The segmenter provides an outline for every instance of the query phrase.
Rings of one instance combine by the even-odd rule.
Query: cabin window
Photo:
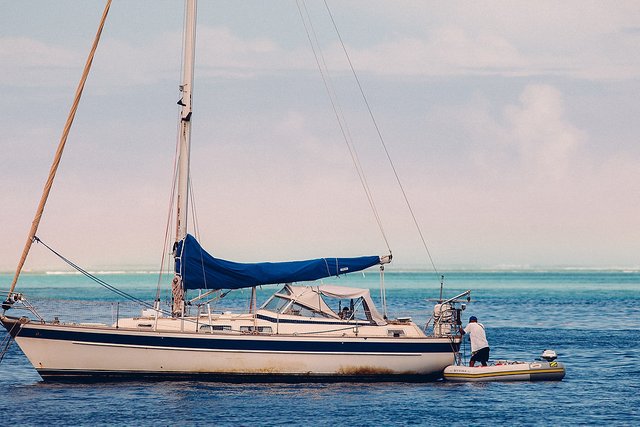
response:
[[[279,293],[287,295],[291,295],[291,293],[289,289],[287,288],[289,287],[285,287],[278,292]]]
[[[337,313],[340,319],[352,321],[362,321],[373,322],[372,316],[370,311],[366,303],[363,298],[359,298],[356,300],[352,299],[345,301],[340,299],[340,303],[338,307]]]
[[[388,332],[388,336],[393,337],[401,337],[406,335],[404,330],[400,329],[389,329]]]
[[[281,312],[281,311],[290,301],[290,300],[276,296],[272,296],[262,307],[263,309],[277,313]]]
[[[149,323],[140,323],[136,326],[145,328],[149,328],[153,327],[153,324]]]
[[[328,314],[316,311],[313,310],[296,303],[293,303],[283,314],[295,315],[305,317],[316,317],[331,318]]]
[[[257,329],[258,333],[262,333],[269,334],[273,333],[273,330],[271,326],[258,326]],[[254,332],[255,330],[254,326],[241,326],[239,331],[247,333]]]
[[[200,330],[205,332],[222,331],[230,331],[232,330],[230,325],[200,325]]]

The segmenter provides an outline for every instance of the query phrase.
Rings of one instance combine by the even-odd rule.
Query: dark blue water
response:
[[[448,276],[445,292],[448,296],[471,288],[473,300],[464,315],[476,315],[486,327],[494,358],[531,360],[547,348],[555,349],[567,368],[567,375],[562,382],[456,384],[441,382],[422,384],[385,383],[381,384],[359,384],[355,383],[298,385],[248,384],[244,385],[197,382],[172,382],[74,385],[44,384],[16,345],[12,346],[0,367],[0,386],[5,408],[3,423],[7,425],[191,425],[207,423],[215,425],[477,425],[640,425],[640,344],[640,311],[637,302],[640,291],[640,272],[499,272],[495,273],[454,273]],[[112,296],[105,306],[107,296],[80,277],[32,275],[25,278],[21,290],[32,296],[47,318],[58,314],[62,319],[111,321],[116,300]],[[394,315],[411,315],[419,324],[427,321],[430,304],[426,299],[439,296],[438,284],[430,274],[387,274],[389,310]],[[148,275],[107,275],[108,281],[142,298],[153,299],[156,279]],[[377,275],[342,278],[337,284],[376,288]],[[248,303],[248,293],[228,296],[227,305],[239,310]],[[121,302],[118,310],[135,312],[137,308]],[[261,298],[274,290],[264,289]],[[88,314],[83,314],[82,307],[88,307]]]

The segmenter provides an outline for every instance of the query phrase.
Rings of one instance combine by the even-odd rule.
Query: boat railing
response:
[[[4,314],[8,309],[24,310],[28,311],[34,315],[39,321],[44,322],[44,319],[38,312],[35,308],[24,295],[25,294],[14,292],[7,292],[7,298],[2,304],[2,309]]]
[[[118,318],[133,318],[141,316],[141,307],[139,303],[128,301],[100,301],[73,299],[57,299],[42,297],[29,297],[21,293],[11,293],[7,299],[2,305],[2,314],[17,317],[27,317],[36,322],[51,324],[109,324],[113,325],[117,324]],[[20,314],[26,312],[32,315]]]

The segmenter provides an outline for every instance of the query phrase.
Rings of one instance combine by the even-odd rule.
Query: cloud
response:
[[[383,75],[426,76],[459,74],[521,74],[527,65],[527,60],[506,40],[486,33],[478,38],[473,38],[461,28],[445,27],[432,31],[427,38],[409,37],[405,36],[364,49],[349,49],[352,53],[354,63],[359,71],[365,71]]]
[[[504,106],[498,116],[490,114],[490,106],[482,102],[454,109],[453,117],[449,113],[449,119],[464,125],[462,131],[470,141],[467,151],[474,167],[483,175],[498,180],[503,176],[518,177],[518,181],[529,181],[533,185],[565,179],[570,174],[582,147],[588,138],[588,134],[571,123],[565,114],[565,103],[561,92],[551,85],[531,84],[524,87],[518,99],[518,103]]]
[[[0,39],[0,73],[3,77],[1,85],[7,85],[20,87],[35,86],[56,85],[65,80],[64,76],[72,69],[79,66],[80,58],[77,53],[69,49],[41,41],[23,37],[5,37]]]
[[[253,77],[258,74],[287,66],[290,61],[281,61],[287,55],[275,42],[266,38],[259,38],[244,40],[239,36],[232,33],[230,29],[223,27],[205,27],[198,30],[198,39],[197,43],[198,49],[197,62],[202,74],[206,76],[230,77],[234,78]]]
[[[197,74],[201,78],[206,77],[246,79],[281,71],[307,69],[312,71],[316,66],[307,47],[285,49],[267,37],[244,39],[227,28],[201,25],[198,30],[196,49]],[[181,58],[181,34],[176,32],[157,33],[150,41],[137,42],[135,38],[130,40],[104,36],[97,50],[91,74],[91,81],[103,88],[149,86],[165,81],[178,81]],[[62,87],[76,84],[88,53],[85,45],[75,50],[44,41],[22,37],[0,37],[0,73],[4,76],[1,85],[29,87]]]
[[[636,29],[640,20],[640,12],[635,1],[618,1],[613,7],[610,3],[573,1],[560,2],[544,1],[534,3],[489,1],[480,3],[454,2],[431,4],[427,7],[420,1],[382,2],[371,1],[366,9],[358,5],[342,4],[333,11],[358,71],[390,76],[458,76],[462,75],[533,76],[546,75],[595,80],[638,78],[640,74],[640,54],[637,48],[640,36]],[[337,54],[339,49],[332,48]]]
[[[585,127],[575,124],[567,110],[571,107],[565,96],[556,86],[531,84],[523,87],[516,101],[505,105],[481,99],[459,107],[450,107],[437,116],[439,121],[448,120],[458,124],[459,130],[447,138],[469,140],[469,144],[457,146],[459,175],[442,181],[439,190],[442,203],[450,213],[440,227],[450,232],[447,242],[451,248],[444,247],[445,259],[484,259],[483,263],[504,261],[524,264],[531,262],[552,265],[611,265],[638,264],[633,256],[638,250],[637,216],[640,209],[640,173],[636,148],[625,144],[611,145],[617,134],[612,128],[604,137],[593,136]],[[457,243],[462,249],[462,255],[453,251]]]
[[[522,165],[527,172],[534,175],[542,175],[558,179],[565,176],[573,155],[581,142],[586,138],[586,134],[570,124],[564,116],[564,106],[561,93],[553,87],[548,85],[530,85],[525,88],[520,97],[520,105],[506,107],[504,113],[508,128],[505,133],[517,147]]]
[[[598,3],[582,4],[548,3],[530,5],[519,3],[516,8],[502,3],[449,5],[427,8],[421,3],[406,2],[407,8],[402,14],[382,2],[367,12],[369,16],[389,16],[388,23],[381,23],[377,33],[365,42],[357,41],[358,35],[349,36],[349,27],[341,29],[357,71],[386,76],[467,76],[471,75],[530,76],[549,75],[591,80],[639,78],[640,74],[640,34],[637,30],[639,13],[627,3],[617,3],[616,7]],[[260,33],[247,37],[241,27],[221,26],[208,23],[204,17],[198,29],[197,52],[198,72],[201,77],[248,78],[294,70],[314,70],[316,66],[304,34],[290,40],[280,39],[278,33]],[[109,87],[147,85],[175,77],[179,69],[181,33],[164,31],[154,34],[144,40],[116,38],[105,35],[97,53],[94,71],[101,84]],[[81,69],[87,53],[85,45],[75,50],[42,40],[19,37],[0,37],[0,69],[6,82],[18,82],[22,85],[67,85],[69,69]],[[322,48],[330,69],[347,72],[348,65],[337,39],[329,30]],[[318,15],[313,18],[320,23],[327,17]]]
[[[623,18],[624,7],[613,11],[599,7],[573,9],[548,3],[541,11],[536,7],[509,8],[494,15],[484,12],[469,19],[469,11],[453,8],[463,17],[417,25],[415,16],[402,16],[414,24],[393,29],[385,27],[381,39],[358,44],[347,41],[347,48],[358,71],[387,76],[426,76],[479,75],[520,76],[550,75],[592,80],[637,78],[640,74],[640,55],[635,47],[640,40],[638,31],[631,31],[633,20]],[[305,39],[301,36],[297,44],[287,47],[280,45],[267,35],[250,39],[243,38],[231,28],[204,26],[199,32],[198,46],[201,52],[198,61],[209,70],[209,74],[236,77],[254,77],[262,73],[287,70],[314,69],[315,65]],[[348,71],[348,65],[341,47],[333,34],[321,34],[327,37],[322,48],[330,69],[337,71]]]
[[[416,76],[491,75],[514,77],[548,75],[594,80],[639,78],[640,74],[640,56],[635,48],[640,40],[637,34],[619,34],[597,41],[583,40],[562,50],[540,45],[527,47],[499,32],[481,32],[477,35],[465,28],[449,26],[434,29],[423,37],[403,36],[366,48],[349,48],[357,70],[383,75]],[[551,46],[557,41],[549,40]]]
[[[493,71],[500,75],[525,75],[548,74],[593,79],[632,78],[639,75],[640,55],[637,48],[640,38],[637,28],[640,21],[640,10],[635,1],[619,1],[614,4],[594,1],[542,1],[533,3],[489,1],[479,3],[459,2],[441,3],[427,7],[420,1],[404,1],[401,8],[396,2],[389,4],[379,2],[364,11],[364,20],[378,20],[378,26],[395,29],[394,33],[381,31],[377,45],[386,45],[386,52],[391,55],[389,64],[405,63],[408,67],[405,73],[420,74],[438,72],[438,68],[428,67],[430,61],[450,65],[443,69],[450,73],[475,73],[492,72],[491,67],[485,69],[484,58],[491,58],[493,53],[505,54],[494,63],[500,67]],[[404,49],[405,41],[416,40],[415,51],[426,55],[418,65],[410,61],[412,51]],[[439,51],[447,52],[452,58],[438,56]],[[369,47],[362,45],[359,49],[366,51]],[[348,10],[344,15],[356,12]]]
[[[357,2],[336,4],[334,14],[371,101],[420,221],[426,219],[424,230],[438,262],[561,263],[568,259],[584,263],[637,263],[640,198],[638,159],[635,91],[639,72],[640,10],[635,3],[598,3],[442,3],[426,7],[424,2],[368,2],[367,9]],[[245,19],[210,21],[201,13],[196,61],[198,114],[194,122],[194,174],[203,234],[234,258],[254,259],[283,258],[299,250],[312,257],[336,246],[346,254],[378,246],[375,225],[322,89],[305,33],[268,24],[256,25]],[[162,230],[173,140],[181,48],[179,23],[156,25],[155,32],[110,31],[104,35],[56,185],[44,227],[63,235],[69,243],[94,235],[113,241],[124,235],[148,242]],[[7,130],[3,144],[4,196],[14,207],[1,213],[2,223],[15,225],[6,237],[17,247],[0,249],[10,263],[17,256],[35,203],[55,144],[91,41],[65,31],[65,42],[30,32],[32,39],[22,35],[0,38],[0,84],[6,96],[2,123]],[[407,215],[385,167],[375,167],[383,156],[371,149],[377,138],[360,133],[369,123],[346,95],[345,110],[358,145],[385,224],[389,227],[394,252],[404,264],[421,251],[402,248],[416,237],[398,223]],[[330,68],[339,74],[348,70],[341,48],[334,40],[321,42]],[[103,215],[110,224],[108,233],[89,221]],[[357,26],[342,24],[345,11]],[[121,246],[108,244],[112,253],[122,253]],[[143,243],[146,258],[156,254]],[[78,231],[67,232],[71,223]]]

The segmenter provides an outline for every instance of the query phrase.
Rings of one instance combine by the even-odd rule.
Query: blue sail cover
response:
[[[303,261],[251,263],[247,264],[228,261],[216,258],[207,253],[193,236],[188,234],[185,239],[179,242],[175,251],[176,261],[176,273],[181,275],[184,289],[237,289],[269,284],[276,284],[315,280],[363,270],[380,263],[380,256],[368,256],[353,258],[323,258]]]

